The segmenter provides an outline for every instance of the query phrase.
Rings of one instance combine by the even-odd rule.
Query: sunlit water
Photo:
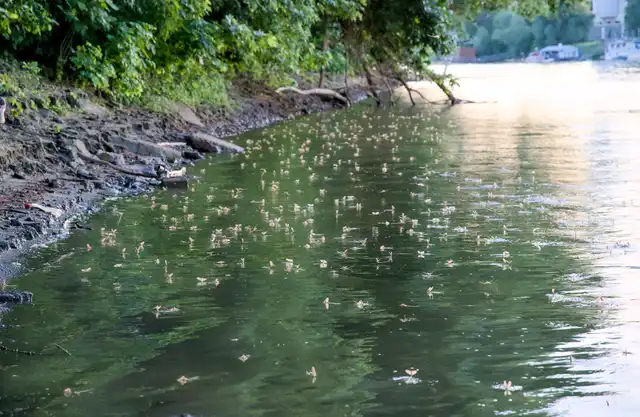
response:
[[[244,155],[211,158],[190,170],[202,178],[183,193],[168,192],[107,203],[102,213],[86,221],[93,231],[75,231],[69,239],[46,248],[25,263],[30,272],[13,283],[35,294],[35,306],[17,306],[1,317],[0,342],[8,348],[45,353],[31,356],[0,351],[0,415],[21,416],[293,416],[297,417],[360,416],[636,416],[640,407],[640,308],[640,257],[636,249],[640,241],[640,145],[640,74],[630,69],[580,63],[567,65],[496,65],[448,67],[462,78],[458,96],[482,102],[442,110],[423,106],[377,110],[366,104],[344,111],[305,118],[237,138],[249,151]],[[512,381],[512,389],[504,390],[503,381]]]

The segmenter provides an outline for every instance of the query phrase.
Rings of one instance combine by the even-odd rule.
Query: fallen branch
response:
[[[341,102],[347,106],[349,106],[349,102],[347,98],[333,90],[322,88],[316,88],[305,90],[301,90],[297,88],[293,87],[281,87],[276,89],[276,93],[281,94],[285,92],[292,92],[296,93],[300,95],[315,95],[332,98]]]

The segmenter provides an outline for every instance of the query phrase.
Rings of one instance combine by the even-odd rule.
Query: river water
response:
[[[0,352],[0,416],[271,416],[276,417],[379,416],[635,416],[640,408],[640,308],[640,231],[640,145],[640,73],[633,69],[586,63],[560,65],[470,65],[446,68],[460,77],[459,97],[479,102],[450,108],[408,107],[405,95],[392,110],[377,110],[367,103],[348,110],[303,118],[236,138],[249,151],[243,155],[212,158],[189,170],[202,178],[185,192],[167,192],[113,201],[87,223],[94,231],[77,231],[24,262],[29,272],[13,283],[35,294],[33,306],[17,306],[1,316],[0,342],[8,348],[45,353],[36,355]],[[417,85],[429,93],[434,87]]]

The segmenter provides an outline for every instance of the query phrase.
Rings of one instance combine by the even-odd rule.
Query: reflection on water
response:
[[[366,105],[346,111],[311,117],[245,135],[246,155],[212,159],[191,169],[202,178],[187,191],[112,202],[89,222],[94,231],[74,233],[70,239],[47,248],[28,262],[31,271],[20,280],[20,287],[35,292],[35,306],[18,306],[1,318],[0,343],[14,349],[44,352],[33,357],[9,352],[0,355],[0,415],[227,416],[425,416],[555,415],[574,416],[632,416],[638,408],[639,338],[637,300],[640,291],[637,223],[640,182],[635,166],[638,123],[632,110],[640,108],[640,76],[631,70],[580,63],[565,65],[469,65],[447,68],[462,77],[459,96],[483,102],[446,109],[400,107],[378,111]]]

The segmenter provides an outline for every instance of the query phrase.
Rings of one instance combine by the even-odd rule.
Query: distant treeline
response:
[[[633,35],[638,35],[640,32],[640,0],[628,0],[625,12],[625,24],[627,32]]]
[[[494,13],[481,13],[476,20],[465,24],[465,30],[470,40],[469,42],[476,50],[477,56],[501,55],[514,58],[529,54],[534,49],[557,44],[571,44],[587,41],[593,22],[593,15],[586,10],[574,8],[573,10],[564,8],[559,11],[558,15],[553,17],[539,16],[529,20],[519,15],[509,11],[501,11]]]

